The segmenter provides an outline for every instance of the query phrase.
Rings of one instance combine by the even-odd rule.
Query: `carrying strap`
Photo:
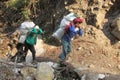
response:
[[[69,34],[70,30],[69,32],[69,28],[73,25],[72,24],[71,22],[68,26],[67,24],[64,30],[65,33],[68,34]]]

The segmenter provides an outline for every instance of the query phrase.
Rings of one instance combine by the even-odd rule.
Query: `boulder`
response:
[[[114,28],[111,33],[116,37],[119,39],[120,39],[120,17],[118,17],[112,22],[111,26],[114,27]]]
[[[49,65],[45,62],[40,62],[42,63],[38,63],[36,74],[36,80],[52,80],[54,76],[54,71],[50,65]]]

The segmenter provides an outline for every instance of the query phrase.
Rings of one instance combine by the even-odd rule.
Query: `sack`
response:
[[[33,28],[34,28],[35,25],[34,22],[26,21],[22,23],[21,24],[20,29],[25,30],[29,30]]]
[[[64,20],[63,18],[60,24],[60,28],[65,29],[66,25],[70,24],[70,21],[69,21],[64,18]]]
[[[70,24],[70,22],[74,20],[76,18],[77,18],[76,14],[75,13],[71,13],[67,15],[62,19],[62,20],[60,24],[60,28],[61,28],[65,29],[66,25]]]
[[[18,42],[24,44],[24,43],[26,39],[27,35],[21,35]]]
[[[77,19],[77,14],[75,13],[71,13],[65,16],[65,18],[66,20],[71,21],[73,21],[76,17]]]
[[[61,38],[64,34],[66,30],[65,29],[68,24],[68,27],[71,22],[72,21],[76,18],[77,18],[76,14],[75,13],[71,13],[67,15],[61,20],[61,22],[59,27],[52,35],[52,36],[59,40],[61,39]]]
[[[60,40],[64,33],[64,29],[60,28],[59,28],[55,31],[57,32],[54,32],[52,36],[57,39]]]
[[[35,24],[34,23],[29,21],[24,21],[26,22],[21,23],[21,26],[19,28],[21,35],[18,42],[23,44],[25,42],[28,32],[34,28]]]

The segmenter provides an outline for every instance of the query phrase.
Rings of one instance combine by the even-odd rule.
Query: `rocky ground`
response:
[[[105,47],[104,45],[100,45],[100,44],[96,42],[92,42],[94,41],[90,39],[88,41],[88,39],[84,37],[80,37],[80,38],[74,40],[73,43],[73,50],[69,57],[67,61],[75,67],[77,68],[79,67],[83,67],[87,68],[92,71],[103,73],[107,73],[118,74],[120,73],[119,66],[119,57],[117,53],[117,51],[120,51],[116,49],[113,49],[113,48],[109,46]],[[45,53],[40,56],[43,58],[44,58],[57,61],[58,59],[58,57],[61,52],[61,46],[58,47],[54,46],[55,47],[48,45],[46,45],[45,49],[47,49]]]
[[[105,1],[97,0],[95,1],[88,6],[88,4],[86,4],[86,0],[85,1],[81,0],[81,1],[76,0],[76,3],[66,6],[65,8],[72,12],[77,12],[80,17],[85,19],[83,20],[86,21],[82,24],[85,34],[81,37],[76,36],[73,41],[73,50],[68,59],[67,62],[69,64],[76,68],[84,68],[88,70],[88,71],[100,73],[111,74],[120,74],[120,53],[119,48],[120,50],[120,44],[119,40],[112,35],[110,33],[113,28],[110,25],[115,18],[119,15],[119,5],[116,3],[119,3],[119,0],[118,1],[112,0],[108,1],[104,0]],[[38,55],[37,54],[38,60],[38,62],[45,61],[58,61],[58,57],[61,52],[61,44],[56,41],[56,40],[51,38],[47,38],[49,42],[43,41],[44,42],[39,45],[43,45],[36,48],[39,54],[39,47],[43,48],[41,49],[40,50],[43,52]],[[7,33],[3,32],[5,27],[8,23],[3,21],[4,23],[4,29],[2,25],[3,23],[1,22],[2,24],[0,24],[0,31],[1,31],[0,36],[0,56],[1,60],[3,58],[7,59],[7,57],[6,55],[8,52],[14,55],[16,51],[15,44],[16,42],[12,41],[17,39],[16,38],[15,36],[10,36],[12,32],[11,30],[8,32]],[[11,49],[10,46],[7,45],[10,43],[10,44],[13,44]],[[114,79],[110,78],[112,79],[104,79],[107,80],[116,80],[118,79]],[[8,18],[4,18],[5,20]],[[1,19],[2,21],[2,16]],[[56,19],[59,20],[61,19]]]

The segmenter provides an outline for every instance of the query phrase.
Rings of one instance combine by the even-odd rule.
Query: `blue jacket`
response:
[[[72,24],[71,24],[66,33],[66,30],[64,34],[62,37],[62,39],[66,40],[66,41],[70,42],[74,35],[75,36],[77,34],[79,34],[81,37],[83,33],[83,31],[84,30],[80,29],[76,31],[75,30],[75,26]]]

